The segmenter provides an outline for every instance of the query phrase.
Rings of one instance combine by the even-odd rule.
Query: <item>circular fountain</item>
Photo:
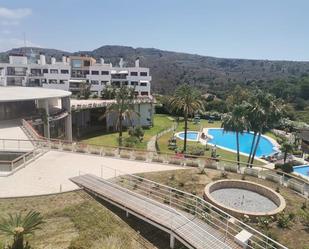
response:
[[[279,194],[267,187],[249,181],[237,180],[220,180],[209,184],[205,188],[204,199],[234,216],[238,217],[242,217],[246,215],[250,217],[267,216],[274,215],[284,210],[286,204],[284,198]]]

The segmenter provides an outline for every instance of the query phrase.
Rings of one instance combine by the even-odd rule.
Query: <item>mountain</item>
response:
[[[52,54],[59,60],[63,54],[69,55],[86,54],[98,58],[103,57],[106,62],[111,62],[117,65],[120,57],[123,57],[128,66],[134,64],[134,60],[139,57],[141,66],[149,67],[153,78],[152,85],[153,90],[158,93],[172,93],[177,86],[185,82],[189,83],[201,89],[202,91],[207,90],[211,92],[224,92],[230,89],[236,84],[246,84],[244,85],[261,84],[266,85],[271,83],[276,80],[288,80],[292,78],[298,78],[309,74],[309,62],[283,61],[260,60],[240,59],[230,59],[202,56],[194,54],[182,53],[167,51],[151,48],[135,48],[124,46],[103,46],[91,51],[82,51],[71,53],[64,51],[52,49],[38,48],[17,48],[0,54],[0,60],[8,60],[8,53],[14,53],[22,51],[30,54],[31,50],[34,53],[44,52],[49,58]]]

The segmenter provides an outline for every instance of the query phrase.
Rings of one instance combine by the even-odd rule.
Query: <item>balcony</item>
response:
[[[26,76],[26,72],[9,72],[8,70],[7,75],[8,76]]]

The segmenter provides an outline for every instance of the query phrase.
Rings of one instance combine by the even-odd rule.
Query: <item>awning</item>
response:
[[[128,71],[126,70],[122,70],[124,71],[120,71],[117,73],[122,74],[128,74]]]
[[[138,82],[143,83],[149,83],[149,81],[141,80]]]

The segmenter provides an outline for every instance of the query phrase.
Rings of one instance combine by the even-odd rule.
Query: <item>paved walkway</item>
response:
[[[19,120],[10,120],[8,121],[1,121],[0,124],[0,139],[13,139],[28,140],[28,138],[24,132],[21,128],[21,125]],[[0,150],[15,150],[13,151],[19,150],[26,151],[33,150],[33,146],[31,142],[27,141],[23,141],[18,143],[17,141],[9,141],[7,140],[3,142],[3,140],[0,144]]]
[[[180,168],[172,166],[152,163],[148,163],[103,157],[66,152],[49,151],[41,157],[28,165],[11,176],[5,177],[0,177],[0,197],[10,197],[36,195],[55,193],[77,189],[77,186],[70,181],[69,178],[79,175],[79,171],[82,174],[88,173],[100,176],[103,174],[103,178],[109,178],[114,177],[115,172],[113,169],[124,171],[126,173],[133,173],[157,171],[170,170]],[[101,165],[109,167],[114,169],[105,168]]]

